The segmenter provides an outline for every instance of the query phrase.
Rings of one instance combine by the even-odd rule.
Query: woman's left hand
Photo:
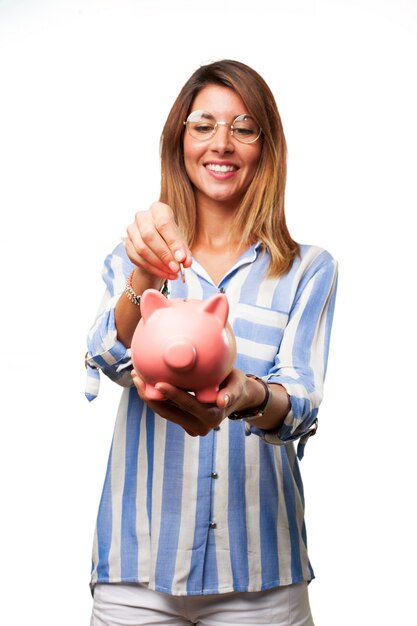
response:
[[[192,394],[167,383],[157,383],[156,387],[164,396],[165,400],[157,401],[148,399],[146,395],[145,383],[133,369],[132,375],[133,381],[141,398],[157,413],[162,417],[179,425],[191,436],[205,436],[214,428],[218,427],[221,423],[231,412],[239,409],[242,402],[247,402],[248,386],[248,380],[245,374],[240,370],[234,369],[228,377],[223,381],[222,386],[217,395],[216,402],[211,404],[199,402]]]

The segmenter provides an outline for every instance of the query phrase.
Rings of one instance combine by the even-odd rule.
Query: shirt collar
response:
[[[248,264],[255,262],[258,256],[260,250],[262,246],[262,241],[258,241],[250,246],[237,260],[233,266],[229,269],[220,281],[219,285],[231,274],[241,267]],[[214,284],[211,278],[203,266],[193,257],[192,270],[199,276],[205,279],[209,283]]]

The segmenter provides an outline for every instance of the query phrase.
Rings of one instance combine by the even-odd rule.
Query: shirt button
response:
[[[223,287],[219,289],[219,293],[225,294],[223,293],[225,293],[225,289]]]
[[[220,430],[220,426],[217,426],[212,429],[215,431],[219,431]]]
[[[212,529],[216,529],[217,528],[217,524],[214,522],[210,522],[209,526],[211,530]]]
[[[217,479],[218,478],[218,474],[217,472],[213,472],[212,471],[211,476],[213,479]]]

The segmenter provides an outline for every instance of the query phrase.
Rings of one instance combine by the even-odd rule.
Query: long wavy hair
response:
[[[269,276],[280,276],[288,271],[299,249],[298,244],[291,238],[286,224],[284,203],[287,166],[287,147],[279,112],[273,95],[263,78],[249,66],[233,60],[222,60],[201,67],[195,71],[182,88],[170,111],[163,129],[160,146],[161,164],[161,191],[160,200],[168,204],[174,212],[177,223],[191,248],[196,236],[197,214],[193,187],[186,173],[183,155],[183,144],[184,122],[191,111],[192,104],[198,93],[208,85],[220,85],[230,88],[240,96],[252,116],[256,119],[262,130],[262,149],[256,172],[239,206],[231,232],[247,245],[262,240],[270,255]]]

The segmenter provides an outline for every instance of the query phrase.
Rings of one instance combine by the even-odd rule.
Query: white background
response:
[[[410,0],[296,0],[211,2],[146,0],[0,0],[0,191],[1,317],[0,472],[1,488],[0,579],[2,623],[12,626],[40,623],[44,626],[88,625],[91,601],[88,586],[93,531],[120,389],[103,380],[100,397],[89,405],[83,395],[85,338],[102,294],[101,265],[136,212],[158,198],[159,178],[158,146],[160,131],[171,104],[186,79],[200,64],[222,58],[235,58],[251,65],[265,77],[277,99],[289,145],[288,220],[294,238],[328,248],[340,262],[340,281],[325,396],[320,415],[320,432],[309,444],[301,467],[305,484],[310,555],[318,578],[309,586],[316,626],[410,625],[415,615],[415,478],[416,412],[415,319],[412,296],[416,286],[413,214],[416,209],[416,108],[417,2]]]

